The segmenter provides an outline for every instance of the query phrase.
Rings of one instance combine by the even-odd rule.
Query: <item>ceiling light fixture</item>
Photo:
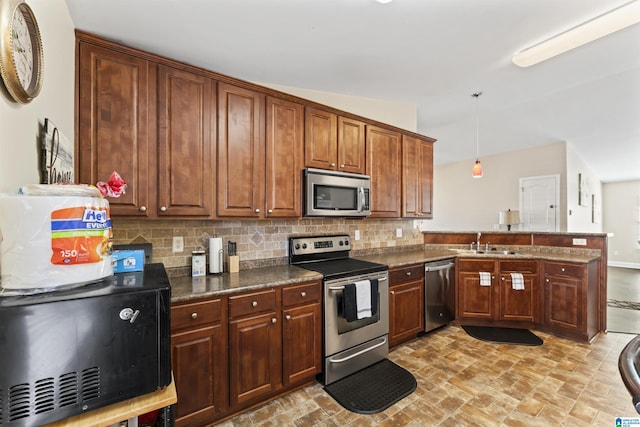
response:
[[[526,67],[531,66],[605,36],[640,22],[640,1],[634,0],[608,12],[522,51],[518,53],[512,58],[512,62],[519,67]]]
[[[391,2],[393,0],[375,0],[378,2],[382,4],[386,4]]]
[[[479,98],[482,92],[477,92],[471,95],[476,98],[476,151],[477,157],[474,165],[472,171],[472,178],[481,178],[483,175],[483,170],[481,162],[479,160]]]

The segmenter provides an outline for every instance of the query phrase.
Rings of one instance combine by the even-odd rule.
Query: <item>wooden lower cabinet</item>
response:
[[[586,264],[562,262],[544,262],[542,267],[544,272],[544,325],[551,331],[577,339],[590,341],[598,332],[598,302],[597,283],[598,269],[597,260]]]
[[[424,331],[425,312],[424,307],[424,264],[419,264],[403,267],[393,268],[389,270],[389,311],[390,315],[389,324],[389,346],[395,346],[416,337],[418,333]]]
[[[476,320],[510,322],[528,322],[532,324],[538,320],[539,314],[538,262],[534,260],[462,259],[457,260],[459,291],[458,309],[459,317],[465,321]],[[525,289],[514,289],[511,273],[522,273]],[[480,272],[486,272],[490,274],[490,283],[481,285]]]
[[[227,356],[225,310],[220,298],[207,301],[177,305],[171,308],[171,346],[172,366],[178,400],[175,409],[176,427],[205,425],[225,411],[228,405],[228,381],[226,377]]]

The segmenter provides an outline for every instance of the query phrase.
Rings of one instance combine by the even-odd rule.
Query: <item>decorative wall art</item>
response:
[[[586,176],[579,172],[578,177],[578,206],[589,206],[590,198],[590,192],[588,180]]]
[[[74,148],[73,143],[64,136],[50,119],[45,118],[41,141],[41,184],[66,183],[74,183]]]
[[[592,223],[597,224],[601,223],[601,208],[600,197],[593,193],[592,198]]]

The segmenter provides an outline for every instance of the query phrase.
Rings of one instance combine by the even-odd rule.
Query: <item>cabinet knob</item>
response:
[[[345,164],[341,164],[340,167],[340,168],[344,168],[345,166]]]
[[[501,281],[502,279],[504,282],[505,278],[506,277],[501,277]]]
[[[336,163],[332,163],[334,162],[330,163],[330,166],[335,167],[336,165]]]
[[[140,206],[139,210],[142,212],[145,212],[147,210],[146,206]]]
[[[407,276],[411,276],[412,272],[411,271],[407,271],[406,274]]]
[[[287,320],[291,320],[291,315],[286,315],[285,318]],[[276,319],[272,319],[272,321],[274,320]]]
[[[191,315],[191,319],[196,319],[198,316],[197,312],[193,312]]]
[[[251,303],[252,307],[256,307],[258,304],[258,302],[256,301],[254,301]]]
[[[548,279],[544,280],[548,283],[550,280]]]
[[[277,323],[277,319],[276,318],[272,318],[271,321],[272,325],[273,324]]]
[[[270,209],[269,208],[268,213],[272,213],[273,211],[274,210]]]
[[[255,209],[255,213],[259,213],[260,211],[260,209]]]
[[[561,268],[561,271],[564,272],[565,272],[565,268]]]
[[[393,291],[390,291],[390,294],[393,295],[395,294],[395,291],[391,290]]]
[[[164,206],[162,206],[161,208],[160,206],[160,211],[162,212],[166,212],[167,210],[168,209]]]
[[[307,293],[306,295],[306,292],[302,291],[300,295],[302,296],[300,297],[306,297]]]

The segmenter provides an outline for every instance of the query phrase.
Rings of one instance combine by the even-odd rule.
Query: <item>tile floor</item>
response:
[[[492,344],[471,338],[460,327],[450,326],[414,340],[391,351],[389,359],[413,372],[419,385],[414,393],[382,412],[374,415],[360,415],[344,409],[327,394],[319,384],[312,385],[221,423],[222,427],[239,426],[465,426],[615,426],[614,417],[637,417],[630,398],[620,378],[617,363],[619,352],[634,335],[613,333],[602,334],[590,345],[560,338],[540,332],[535,333],[544,340],[544,345],[536,347]]]
[[[312,385],[221,423],[220,427],[243,426],[441,426],[514,426],[615,426],[615,417],[637,417],[630,398],[621,380],[617,366],[618,356],[625,344],[640,332],[640,311],[608,308],[608,331],[616,330],[627,333],[603,333],[591,344],[579,343],[535,331],[544,341],[543,346],[535,347],[491,344],[471,338],[460,327],[450,326],[416,339],[391,351],[389,359],[411,371],[416,377],[419,386],[414,393],[381,413],[370,415],[360,415],[344,409],[324,392],[320,384]],[[608,298],[640,302],[640,270],[609,268]]]

